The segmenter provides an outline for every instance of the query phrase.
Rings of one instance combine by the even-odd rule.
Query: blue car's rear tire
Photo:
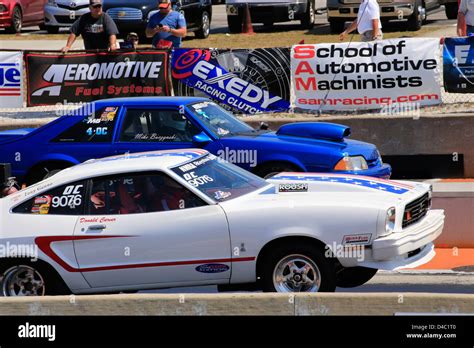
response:
[[[281,162],[272,162],[270,163],[264,164],[258,167],[257,168],[254,172],[257,175],[263,178],[268,179],[277,174],[283,172],[301,172],[302,170],[296,166],[289,163]]]

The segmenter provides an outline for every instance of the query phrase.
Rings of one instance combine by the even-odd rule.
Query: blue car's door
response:
[[[193,142],[193,136],[202,132],[201,126],[192,122],[185,113],[171,107],[160,108],[146,107],[128,107],[124,112],[121,123],[118,130],[114,144],[115,153],[117,154],[159,150],[178,149],[201,147],[211,152],[215,153],[220,146],[218,142],[212,141],[206,144],[199,145]]]
[[[48,141],[46,146],[45,151],[51,158],[74,162],[74,161],[83,162],[89,159],[106,157],[114,154],[112,146],[112,141],[116,126],[118,123],[120,108],[117,106],[110,106],[94,110],[89,116],[84,116],[80,122],[76,122],[53,138]]]

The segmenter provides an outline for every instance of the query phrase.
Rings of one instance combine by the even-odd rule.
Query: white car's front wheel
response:
[[[263,274],[263,290],[267,292],[331,292],[335,291],[336,285],[334,259],[325,257],[323,252],[318,248],[312,246],[300,245],[295,245],[281,246],[271,251],[266,259]]]

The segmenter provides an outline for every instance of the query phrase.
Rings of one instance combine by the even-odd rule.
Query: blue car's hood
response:
[[[321,139],[333,141],[338,141],[342,142],[344,138],[348,137],[351,133],[350,127],[338,124],[333,123],[319,122],[301,122],[299,123],[292,123],[281,126],[276,132],[277,135],[282,135],[291,136],[314,139]]]

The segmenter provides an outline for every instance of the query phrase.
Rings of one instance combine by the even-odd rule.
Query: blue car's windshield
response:
[[[179,176],[191,185],[195,187],[213,200],[221,202],[238,197],[269,185],[266,181],[255,175],[212,155],[209,155],[204,157],[170,169]]]
[[[188,107],[194,115],[210,129],[216,136],[221,137],[243,133],[254,132],[253,128],[236,118],[231,114],[213,102],[209,101],[199,102],[188,105]]]

